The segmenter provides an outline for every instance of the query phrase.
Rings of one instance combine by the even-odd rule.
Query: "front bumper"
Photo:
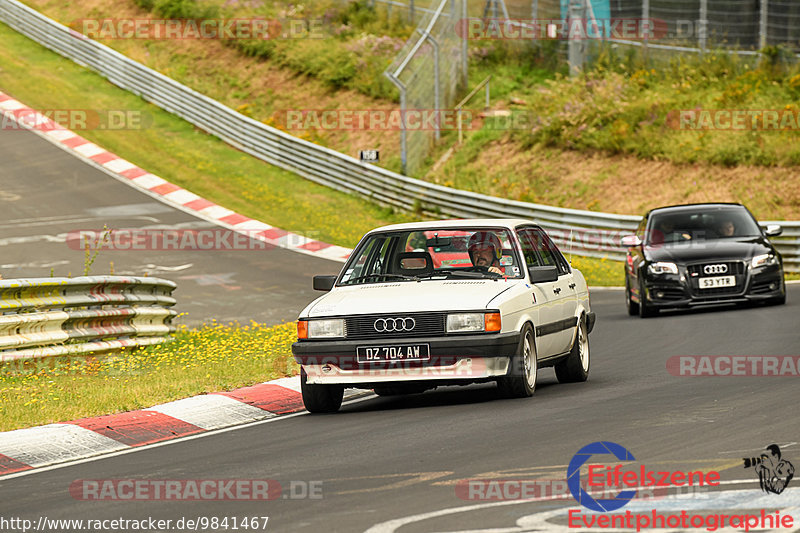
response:
[[[398,339],[366,340],[300,341],[291,345],[295,361],[304,366],[308,377],[308,383],[321,384],[346,384],[352,386],[377,383],[418,381],[434,381],[471,382],[506,375],[511,357],[517,352],[519,341],[519,332],[503,334],[491,334],[438,337],[421,337]],[[429,344],[430,359],[426,361],[403,361],[358,363],[355,350],[360,346],[390,346],[400,344]]]
[[[735,275],[736,285],[732,287],[709,289],[700,289],[697,277],[691,278],[683,267],[679,267],[679,274],[653,275],[648,273],[645,277],[645,297],[649,306],[656,308],[670,308],[729,303],[755,302],[768,300],[781,296],[785,291],[783,272],[781,265],[773,265],[753,270],[748,267],[743,273]]]

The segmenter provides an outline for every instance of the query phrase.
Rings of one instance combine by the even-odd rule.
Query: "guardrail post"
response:
[[[387,77],[400,91],[401,115],[401,160],[402,174],[406,174],[407,162],[407,142],[406,119],[406,86],[390,72],[383,72]]]
[[[707,45],[708,19],[708,0],[700,0],[698,27],[698,42],[701,54],[705,53]]]
[[[570,0],[569,7],[567,24],[568,52],[569,72],[571,76],[577,75],[582,71],[584,62],[584,48],[585,44],[583,39],[575,39],[570,36],[570,31],[573,20],[579,20],[583,23],[585,12],[585,7],[584,0]]]
[[[759,49],[763,49],[767,46],[768,18],[768,0],[760,0],[760,7],[759,30]]]
[[[642,5],[642,23],[647,22],[648,26],[647,25],[648,29],[652,29],[650,26],[650,4],[649,0],[643,0]],[[642,46],[643,50],[643,58],[646,67],[647,62],[648,52],[648,41],[647,32],[645,32],[643,38]]]
[[[413,23],[414,21],[415,8],[414,4],[414,0],[409,0],[409,21]]]
[[[440,138],[440,132],[441,128],[439,115],[441,107],[440,94],[440,52],[439,45],[435,38],[426,30],[419,29],[418,31],[433,45],[434,51],[434,92],[435,112],[437,113],[436,122],[435,138],[438,142]]]
[[[467,9],[467,0],[460,0],[461,4],[462,20],[462,34],[461,49],[462,71],[462,80],[463,86],[465,89],[468,85],[468,42],[466,29],[468,12]]]

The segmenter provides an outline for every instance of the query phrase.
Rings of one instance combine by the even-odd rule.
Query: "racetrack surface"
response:
[[[5,279],[54,276],[81,275],[84,269],[85,253],[76,242],[71,249],[66,240],[70,233],[79,230],[92,230],[102,233],[104,225],[116,229],[151,228],[193,230],[214,230],[218,226],[167,205],[115,179],[28,131],[18,130],[0,130],[0,160],[4,163],[0,178],[0,255],[0,273]],[[335,274],[341,268],[341,263],[307,256],[276,247],[265,249],[258,243],[239,250],[101,250],[91,267],[91,275],[106,275],[112,272],[119,275],[148,275],[173,280],[179,285],[174,294],[178,302],[175,310],[185,314],[176,322],[193,326],[213,318],[221,322],[235,321],[274,324],[295,319],[304,306],[319,294],[310,288],[313,274]]]
[[[591,296],[598,323],[590,336],[592,361],[589,382],[569,385],[558,385],[551,369],[541,370],[535,395],[531,399],[500,400],[490,384],[444,389],[407,397],[370,398],[346,405],[335,415],[298,415],[121,455],[0,480],[0,515],[30,518],[122,519],[269,516],[268,531],[398,532],[505,531],[558,531],[559,518],[543,529],[540,521],[573,502],[513,502],[507,504],[459,499],[456,490],[459,479],[564,479],[567,463],[582,446],[598,440],[615,441],[630,450],[639,462],[654,470],[718,470],[726,481],[744,480],[748,492],[731,496],[739,505],[785,509],[800,505],[796,486],[779,496],[759,494],[754,471],[742,467],[742,457],[757,457],[768,443],[780,443],[785,458],[800,464],[798,441],[797,377],[679,377],[668,374],[665,362],[674,355],[798,355],[797,313],[800,309],[800,286],[791,285],[786,306],[741,308],[726,307],[669,313],[647,320],[626,316],[622,292],[600,291]],[[321,498],[258,502],[80,501],[69,495],[69,485],[77,479],[267,479],[280,481],[286,494],[302,494],[303,483],[322,482]],[[724,505],[707,494],[678,502],[679,507]],[[445,516],[408,518],[409,522],[372,527],[392,520],[459,507]],[[658,509],[667,501],[644,503]]]

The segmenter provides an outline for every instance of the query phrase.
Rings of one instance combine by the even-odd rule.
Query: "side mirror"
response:
[[[769,237],[774,237],[778,236],[782,234],[783,230],[782,226],[776,224],[772,224],[767,226],[765,231],[765,235]]]
[[[621,244],[626,247],[633,247],[640,246],[642,243],[641,239],[636,235],[628,235],[621,238]]]
[[[532,283],[537,284],[535,283],[553,282],[558,280],[558,268],[554,265],[547,266],[533,266],[528,268]]]
[[[330,291],[333,287],[338,276],[322,275],[318,275],[313,277],[313,289],[320,291]]]

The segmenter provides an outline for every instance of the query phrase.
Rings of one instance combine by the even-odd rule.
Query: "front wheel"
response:
[[[578,325],[575,341],[568,357],[554,366],[557,379],[561,383],[566,383],[583,382],[587,380],[589,372],[590,360],[589,342],[585,318],[582,318]]]
[[[530,397],[534,393],[538,371],[535,343],[531,325],[527,324],[523,327],[520,337],[520,342],[516,354],[512,359],[507,374],[498,379],[498,388],[502,396],[512,398]]]
[[[312,413],[332,413],[338,411],[342,403],[344,387],[339,385],[328,385],[308,384],[306,371],[301,366],[301,389],[303,401],[307,410]]]
[[[652,305],[647,302],[646,290],[645,287],[644,282],[640,276],[639,291],[639,302],[638,306],[639,314],[640,318],[645,318],[654,316],[658,313],[658,309],[653,307]]]
[[[626,273],[625,288],[625,298],[627,311],[629,316],[635,316],[639,314],[639,304],[632,300],[630,284],[629,280]]]

